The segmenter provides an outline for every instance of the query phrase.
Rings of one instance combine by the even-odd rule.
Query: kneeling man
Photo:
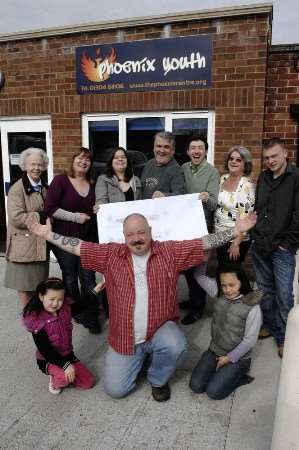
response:
[[[112,243],[106,244],[96,244],[82,241],[76,238],[62,236],[51,231],[50,221],[47,225],[27,224],[30,231],[42,237],[66,251],[80,256],[82,267],[105,274],[107,294],[109,305],[109,347],[106,356],[104,383],[106,392],[114,398],[122,398],[135,388],[137,377],[148,353],[151,357],[151,362],[147,372],[147,377],[152,387],[153,398],[157,401],[167,401],[171,395],[168,381],[183,358],[187,348],[186,338],[177,325],[179,314],[176,293],[179,273],[203,262],[203,251],[220,246],[229,241],[235,236],[252,228],[257,220],[253,212],[242,220],[238,219],[234,230],[221,232],[198,239],[182,241],[169,241],[161,242],[152,240],[151,229],[145,217],[139,214],[132,214],[123,221],[125,244]]]

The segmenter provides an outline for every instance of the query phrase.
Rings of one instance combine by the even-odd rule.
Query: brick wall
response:
[[[288,147],[290,159],[295,162],[297,158],[298,138],[298,122],[290,113],[290,104],[299,103],[299,73],[295,70],[294,57],[296,53],[295,46],[281,47],[283,46],[274,46],[269,49],[268,64],[267,84],[265,108],[265,138],[269,138],[275,136],[285,139]]]
[[[81,145],[81,113],[89,113],[164,110],[180,110],[207,109],[216,111],[215,148],[215,164],[222,170],[224,155],[232,144],[241,144],[249,147],[253,152],[255,173],[260,170],[260,153],[263,135],[264,105],[267,56],[270,27],[270,18],[268,14],[255,15],[178,23],[171,26],[171,37],[209,33],[213,35],[213,88],[193,90],[111,94],[77,95],[75,83],[75,48],[79,46],[117,42],[117,32],[90,32],[32,40],[0,43],[0,68],[6,75],[6,84],[0,95],[0,115],[4,116],[50,114],[52,119],[54,166],[55,173],[62,170],[75,147]],[[163,37],[163,27],[158,25],[125,29],[123,35],[125,41]]]

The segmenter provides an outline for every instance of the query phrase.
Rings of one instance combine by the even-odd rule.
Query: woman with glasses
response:
[[[217,207],[215,214],[215,231],[226,230],[234,227],[236,218],[238,214],[242,217],[245,214],[254,209],[255,195],[255,187],[249,177],[252,170],[252,157],[250,152],[247,148],[240,146],[233,146],[229,151],[225,160],[225,169],[227,173],[222,176],[220,180],[220,188]],[[233,240],[217,250],[218,265],[220,266],[229,262],[242,263],[247,253],[250,246],[250,239],[248,234]]]

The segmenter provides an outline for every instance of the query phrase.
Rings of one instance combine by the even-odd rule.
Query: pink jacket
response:
[[[72,322],[71,309],[68,300],[65,300],[61,309],[58,311],[57,316],[51,314],[44,310],[39,314],[37,315],[33,313],[23,319],[23,324],[28,331],[32,333],[37,333],[42,329],[44,329],[48,336],[51,344],[58,352],[62,356],[69,354],[72,350],[72,329],[73,327]],[[37,359],[45,359],[37,349],[36,355]]]

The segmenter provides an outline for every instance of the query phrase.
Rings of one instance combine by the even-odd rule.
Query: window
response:
[[[19,165],[20,153],[21,155],[22,151],[30,147],[34,147],[42,149],[46,151],[46,132],[32,132],[28,133],[18,132],[7,132],[8,144],[9,159],[10,163],[9,165],[10,175],[10,184],[12,184],[19,179],[22,175],[22,171]],[[47,173],[45,173],[44,176],[47,181]]]
[[[53,177],[52,153],[51,132],[51,123],[50,119],[41,117],[23,117],[21,118],[4,118],[0,120],[1,141],[3,168],[3,179],[5,191],[7,193],[10,186],[12,184],[21,176],[22,172],[18,165],[19,161],[20,153],[27,148],[32,147],[37,147],[46,151],[49,158],[49,164],[47,172],[44,175],[50,183]]]
[[[155,134],[160,131],[171,131],[175,137],[176,147],[175,157],[180,165],[188,160],[186,153],[187,142],[192,135],[200,135],[205,137],[208,141],[209,145],[209,149],[207,158],[209,162],[213,163],[214,155],[214,112],[147,112],[145,113],[106,114],[100,115],[88,114],[83,116],[82,120],[83,128],[83,146],[90,148],[94,155],[96,176],[104,172],[106,163],[112,148],[119,146],[124,147],[133,157],[133,162],[135,173],[140,174],[145,163],[149,159],[153,157],[153,146]]]
[[[180,165],[189,160],[186,154],[187,147],[190,136],[194,135],[198,135],[203,136],[207,139],[208,126],[208,118],[197,118],[187,117],[185,118],[174,118],[172,121],[172,133],[174,134],[176,143],[176,159]]]
[[[153,143],[155,134],[165,129],[165,117],[142,117],[140,118],[126,118],[126,148],[129,150],[135,150],[140,151],[144,153],[148,159],[152,157]]]

